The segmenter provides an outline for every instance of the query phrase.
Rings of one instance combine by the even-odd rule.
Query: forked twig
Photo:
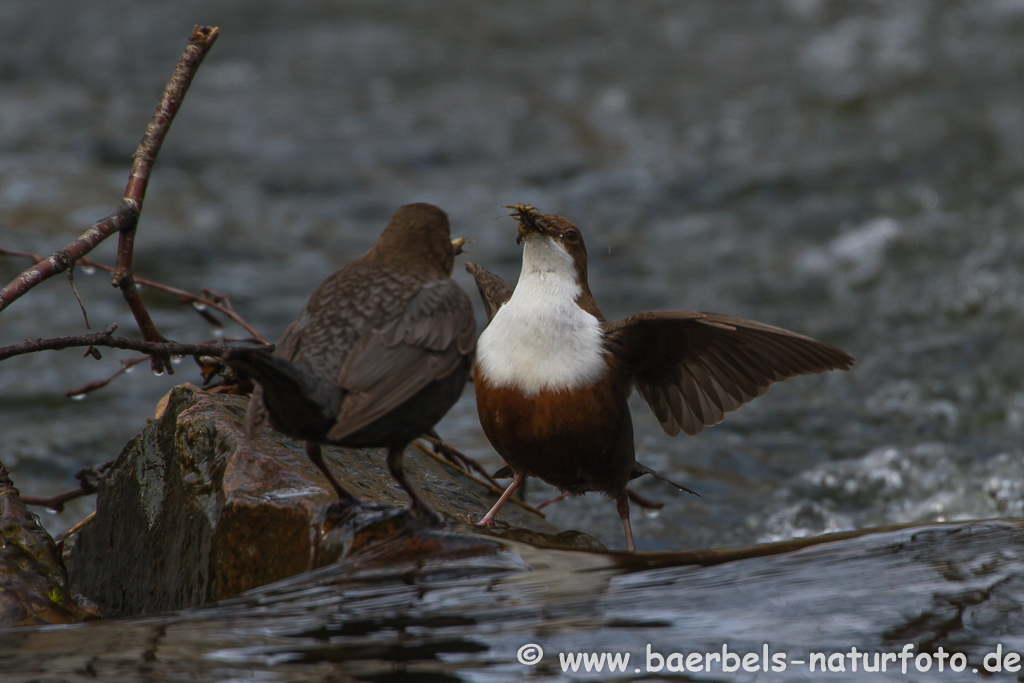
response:
[[[48,497],[29,496],[21,495],[21,500],[28,505],[42,506],[57,512],[63,511],[64,504],[70,501],[96,492],[99,481],[115,461],[113,459],[99,465],[83,467],[74,475],[80,482],[79,487]]]
[[[67,270],[113,233],[120,233],[116,268],[112,284],[119,287],[146,341],[159,343],[163,339],[156,329],[140,297],[131,269],[135,233],[154,161],[195,74],[219,33],[218,28],[196,26],[179,60],[133,158],[133,163],[122,201],[116,212],[97,222],[75,241],[23,272],[0,291],[0,312],[44,280]],[[155,351],[152,359],[154,372],[171,371],[167,356]]]
[[[241,316],[233,309],[227,296],[203,288],[203,296],[155,281],[136,276],[135,280],[137,285],[174,295],[180,298],[182,303],[195,304],[211,308],[223,314],[248,332],[254,340],[264,344],[270,343]],[[41,261],[46,257],[28,252],[8,249],[0,247],[0,256],[9,256],[27,258],[37,263]],[[77,263],[83,266],[90,267],[112,273],[116,271],[114,267],[100,263],[87,257],[82,257]],[[197,313],[203,313],[197,309]]]

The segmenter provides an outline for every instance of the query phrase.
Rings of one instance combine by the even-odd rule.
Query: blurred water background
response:
[[[219,25],[222,33],[194,82],[156,163],[136,241],[135,274],[196,292],[205,286],[229,295],[238,312],[274,340],[322,278],[365,250],[400,203],[430,200],[450,212],[454,234],[474,238],[468,257],[514,282],[521,254],[503,204],[523,201],[570,218],[585,231],[594,296],[612,320],[645,309],[690,308],[738,315],[793,329],[838,345],[858,358],[854,371],[789,381],[696,438],[667,438],[644,404],[633,397],[639,459],[688,483],[704,497],[685,496],[654,480],[637,482],[639,492],[667,503],[657,518],[633,514],[638,547],[646,550],[738,545],[893,522],[1024,515],[1024,353],[1024,3],[1007,0],[872,2],[793,0],[757,3],[580,2],[183,2],[57,0],[0,4],[0,246],[50,255],[114,209],[124,189],[131,156],[193,24]],[[124,355],[109,349],[99,363],[71,350],[11,358],[0,366],[0,457],[24,494],[45,495],[72,487],[78,468],[111,459],[152,417],[156,401],[177,382],[199,380],[189,359],[170,377],[152,377],[146,365],[78,402],[63,393],[113,372]],[[58,276],[0,313],[0,344],[86,331],[67,279]],[[597,534],[610,548],[624,545],[614,506],[592,494],[550,507],[553,523]],[[456,447],[496,469],[500,463],[479,428],[470,386],[438,430]],[[94,329],[135,327],[107,274],[75,277]],[[144,292],[161,333],[182,342],[211,339],[215,331],[171,296]],[[87,515],[94,501],[84,498],[60,515],[40,514],[56,533]],[[0,280],[10,281],[27,263],[0,259]],[[111,262],[114,239],[92,255]],[[460,264],[456,277],[479,300]],[[533,486],[533,503],[551,493]]]

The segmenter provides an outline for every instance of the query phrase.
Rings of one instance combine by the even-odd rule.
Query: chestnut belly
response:
[[[534,396],[525,396],[517,389],[493,386],[477,376],[475,382],[477,407],[482,427],[494,448],[517,473],[537,477],[562,490],[577,493],[596,490],[617,497],[626,487],[634,457],[632,425],[625,397],[610,380],[580,389],[556,391],[543,390]]]

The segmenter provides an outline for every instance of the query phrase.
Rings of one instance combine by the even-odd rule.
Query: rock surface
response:
[[[21,499],[8,476],[7,470],[0,464],[0,628],[71,623],[98,616],[96,612],[86,607],[79,606],[69,590],[67,573],[56,544]]]
[[[306,457],[303,444],[269,430],[255,443],[247,444],[241,429],[246,403],[244,397],[209,394],[187,383],[170,391],[162,415],[127,445],[102,482],[98,494],[96,516],[80,531],[70,555],[69,569],[74,587],[99,604],[105,616],[134,615],[202,605],[329,563],[360,543],[360,533],[380,534],[381,524],[372,524],[374,517],[388,517],[390,532],[407,540],[410,554],[425,551],[416,529],[410,533],[408,517],[394,512],[409,501],[387,472],[382,454],[371,450],[326,448],[327,458],[341,483],[365,502],[393,507],[343,519],[323,513],[335,498],[326,481]],[[461,514],[482,515],[496,498],[490,487],[439,462],[412,444],[406,453],[406,468],[419,491],[434,508],[456,522]],[[596,548],[601,544],[583,534],[561,534],[539,514],[521,505],[511,505],[505,518],[519,533],[534,533],[533,541],[563,547]]]

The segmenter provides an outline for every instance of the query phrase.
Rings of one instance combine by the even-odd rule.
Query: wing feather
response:
[[[666,432],[673,436],[681,430],[692,435],[722,420],[725,414],[763,394],[771,384],[796,376],[852,367],[853,358],[841,350],[808,337],[766,324],[723,315],[693,311],[658,311],[639,314],[605,325],[606,345],[633,374],[634,385],[653,411]]]
[[[346,393],[336,423],[328,433],[330,440],[340,440],[377,420],[405,402],[430,383],[448,376],[458,368],[471,360],[475,351],[476,325],[468,295],[452,280],[445,278],[426,282],[400,315],[360,336],[339,372],[338,383]]]

